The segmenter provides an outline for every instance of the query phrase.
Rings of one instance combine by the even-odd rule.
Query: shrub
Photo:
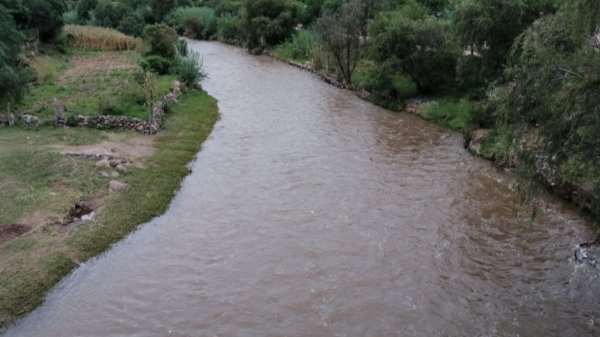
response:
[[[235,43],[241,41],[244,35],[242,27],[242,21],[237,17],[221,17],[217,19],[217,35],[218,39],[226,42]]]
[[[74,116],[69,116],[66,121],[66,125],[70,127],[77,127],[79,125],[78,122],[77,118]]]
[[[177,54],[184,57],[188,55],[188,45],[187,41],[183,39],[179,39],[178,41],[177,39],[176,46]]]
[[[108,0],[99,0],[94,10],[93,23],[98,26],[112,28],[116,29],[124,18],[127,13],[132,13],[133,9],[125,3]]]
[[[161,56],[155,55],[151,55],[143,58],[141,62],[140,61],[140,66],[146,71],[150,71],[160,75],[168,74],[171,68],[171,61]]]
[[[126,113],[118,106],[120,105],[116,104],[113,97],[105,96],[101,96],[98,100],[98,108],[99,112],[103,115],[123,115]]]
[[[174,27],[177,31],[179,33],[192,38],[208,39],[216,33],[217,29],[217,25],[214,10],[206,7],[178,7],[167,16],[166,21],[170,26]]]
[[[318,43],[316,34],[311,30],[302,29],[295,32],[289,40],[277,48],[277,52],[281,54],[285,57],[290,57],[294,59],[305,60],[309,59],[314,48],[318,47]]]
[[[163,24],[148,25],[144,30],[143,37],[144,41],[148,44],[150,49],[147,55],[157,55],[172,61],[176,54],[175,43],[177,40],[177,34],[174,29]]]
[[[178,79],[188,87],[193,88],[200,86],[200,81],[206,76],[202,69],[202,59],[196,52],[191,52],[189,56],[185,57],[178,57],[174,67],[174,72],[177,76]]]
[[[125,16],[118,26],[117,29],[125,34],[138,37],[141,36],[144,30],[145,23],[143,19],[138,14],[131,13]]]

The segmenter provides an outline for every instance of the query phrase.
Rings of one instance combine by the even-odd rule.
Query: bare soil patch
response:
[[[48,215],[45,211],[38,210],[29,215],[19,219],[18,223],[30,228],[34,228],[44,224],[46,222]]]
[[[89,56],[77,56],[72,58],[70,62],[69,69],[61,76],[59,80],[64,82],[65,81],[75,80],[85,76],[94,76],[100,74],[108,75],[115,70],[124,70],[136,68],[138,66],[134,62],[126,57],[116,54],[105,54],[107,55]]]
[[[4,226],[0,227],[0,243],[6,241],[13,239],[22,235],[28,232],[31,228],[25,225],[21,224],[12,224],[8,226]]]
[[[141,136],[137,137],[133,137],[122,141],[105,141],[99,144],[80,146],[62,146],[57,148],[60,153],[74,155],[105,155],[120,158],[124,158],[132,160],[145,158],[151,156],[154,151],[153,145],[155,137],[150,136]]]

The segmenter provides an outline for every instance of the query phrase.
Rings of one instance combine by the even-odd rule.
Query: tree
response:
[[[492,76],[498,74],[502,69],[515,38],[521,34],[531,23],[544,14],[556,11],[555,0],[532,0],[528,1],[516,0],[459,0],[455,6],[452,20],[454,29],[463,47],[471,51],[475,51],[483,57],[483,66],[489,69]]]
[[[595,195],[596,200],[600,200],[600,136],[600,95],[600,61],[599,46],[593,42],[592,35],[596,29],[574,14],[571,7],[590,3],[585,0],[579,0],[565,5],[559,13],[539,19],[520,36],[511,52],[512,57],[504,73],[506,82],[490,91],[489,102],[498,124],[509,126],[515,133],[517,138],[534,135],[534,141],[529,141],[526,147],[520,147],[522,174],[531,179],[541,172],[565,178],[571,183],[585,184],[587,190]],[[596,8],[591,8],[581,15],[587,16],[599,9],[600,4],[596,4]],[[590,206],[596,215],[600,215],[600,204]],[[586,37],[582,38],[582,28]]]
[[[65,4],[63,0],[18,0],[14,1],[8,0],[0,0],[0,4],[4,5],[8,9],[14,20],[18,29],[25,30],[33,29],[36,30],[41,41],[49,41],[56,37],[60,32],[64,23],[62,17],[66,9]]]
[[[152,5],[152,9],[155,22],[161,22],[167,14],[173,10],[177,5],[177,0],[154,0]]]
[[[360,57],[361,45],[361,34],[362,32],[361,19],[364,12],[364,5],[358,1],[353,1],[342,6],[338,15],[327,13],[317,20],[316,26],[316,30],[325,48],[333,57],[335,61],[337,69],[343,81],[350,86],[352,85],[352,77]]]
[[[86,22],[90,20],[91,18],[92,11],[96,8],[98,0],[81,0],[77,3],[76,10],[78,18],[81,22]]]
[[[246,40],[247,46],[250,50],[261,51],[267,46],[271,45],[275,45],[284,41],[293,31],[300,18],[301,6],[298,2],[291,0],[246,0],[244,4],[244,27],[246,30]]]
[[[162,57],[169,61],[174,60],[176,53],[176,49],[175,44],[177,40],[177,34],[174,29],[164,24],[147,25],[143,34],[144,41],[149,45],[150,49],[147,55],[154,55]]]
[[[23,92],[24,82],[23,70],[18,67],[18,54],[21,49],[22,41],[21,35],[18,31],[12,17],[7,8],[0,4],[0,102],[2,104],[20,99]],[[2,105],[0,108],[4,108]]]
[[[397,72],[403,73],[411,77],[420,92],[425,93],[442,88],[452,82],[455,76],[456,61],[461,53],[448,29],[448,23],[426,16],[416,19],[407,18],[401,10],[390,15],[383,14],[373,22],[370,28],[373,40],[373,55],[376,61],[387,69],[393,69]]]

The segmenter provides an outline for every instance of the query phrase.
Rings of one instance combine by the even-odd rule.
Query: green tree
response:
[[[347,85],[352,86],[352,76],[356,68],[361,52],[361,46],[362,26],[361,19],[364,13],[364,5],[358,0],[342,5],[337,15],[329,13],[325,13],[322,17],[317,20],[316,27],[316,31],[320,38],[325,49],[333,56],[338,73],[341,75],[341,78]]]
[[[246,0],[244,3],[244,26],[247,35],[246,39],[247,47],[252,50],[262,51],[266,46],[273,45],[283,42],[286,38],[290,36],[300,19],[301,6],[297,1],[291,0]]]
[[[152,9],[154,20],[157,22],[162,22],[162,21],[168,13],[172,11],[176,6],[177,8],[177,0],[154,0],[152,4]]]
[[[4,5],[8,9],[14,20],[19,30],[36,30],[41,41],[49,41],[56,37],[60,32],[64,23],[62,17],[66,9],[66,6],[63,0],[0,0],[0,4]]]
[[[78,18],[81,22],[87,22],[91,19],[91,15],[94,9],[96,8],[98,0],[81,0],[77,3],[76,10]]]
[[[506,61],[507,56],[516,37],[520,35],[531,23],[544,14],[556,11],[555,0],[532,0],[528,1],[518,0],[460,0],[455,4],[454,13],[452,19],[454,30],[464,48],[477,53],[483,57],[483,66],[491,70],[491,74],[495,75],[499,73]]]
[[[23,92],[24,82],[24,74],[21,68],[18,67],[18,54],[21,49],[22,42],[21,35],[18,31],[12,17],[7,8],[0,4],[0,102],[2,110],[4,103],[19,100]]]
[[[537,21],[521,35],[513,49],[510,62],[504,73],[505,83],[491,91],[489,103],[499,125],[509,126],[519,139],[534,133],[535,139],[519,149],[524,174],[530,179],[541,172],[547,175],[557,175],[573,183],[584,185],[600,200],[600,139],[600,93],[600,43],[595,37],[596,28],[587,24],[572,11],[573,6],[590,5],[586,0],[579,0],[574,3],[567,3],[558,14],[545,17]],[[598,2],[595,7],[578,14],[587,17],[600,7]],[[600,215],[600,205],[590,205],[595,215]]]
[[[172,28],[164,24],[147,25],[143,34],[144,41],[149,45],[150,49],[147,55],[154,55],[162,57],[168,60],[173,60],[176,55],[176,48],[175,44],[178,38],[176,31]]]
[[[372,49],[374,58],[384,69],[406,74],[415,82],[419,91],[425,93],[440,89],[453,82],[455,75],[456,61],[460,54],[460,49],[449,32],[448,23],[428,16],[412,19],[405,16],[404,12],[401,10],[391,14],[382,14],[371,24],[370,29],[373,41]]]

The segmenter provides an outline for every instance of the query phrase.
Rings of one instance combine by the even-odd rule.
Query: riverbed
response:
[[[86,263],[61,282],[41,307],[6,331],[4,336],[424,336],[600,336],[600,275],[596,268],[573,261],[574,246],[594,236],[590,226],[572,207],[551,196],[540,196],[538,217],[532,223],[527,208],[517,208],[513,176],[470,154],[463,148],[462,136],[408,114],[389,112],[357,98],[353,94],[323,83],[318,77],[265,56],[252,56],[238,48],[214,42],[190,42],[190,47],[203,55],[204,68],[210,76],[202,83],[205,90],[218,99],[222,117],[197,159],[167,213],[147,224],[102,255]]]

